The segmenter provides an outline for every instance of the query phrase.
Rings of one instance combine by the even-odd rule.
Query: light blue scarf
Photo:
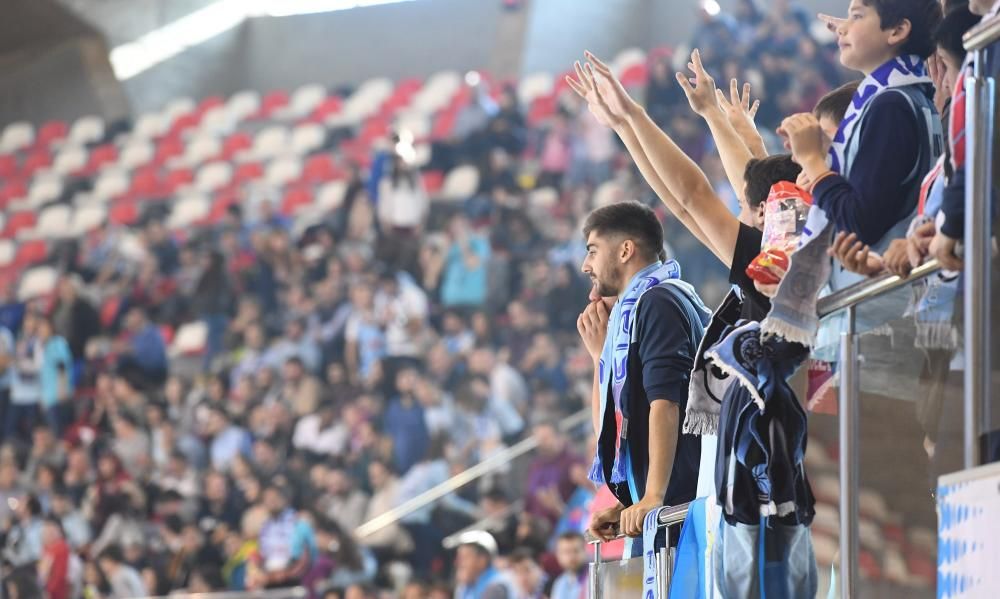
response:
[[[680,285],[681,267],[675,260],[657,262],[643,269],[633,277],[613,308],[609,318],[608,329],[599,364],[600,388],[600,419],[602,430],[598,432],[598,440],[603,432],[603,416],[606,412],[609,389],[615,404],[616,415],[621,413],[621,393],[626,381],[629,349],[632,341],[634,316],[637,310],[639,300],[646,291],[667,281],[675,281]],[[611,483],[621,483],[628,481],[629,471],[627,444],[618,436],[618,447],[612,469]],[[599,448],[590,473],[590,480],[596,483],[605,483]]]
[[[772,303],[772,310],[762,324],[762,334],[777,335],[810,347],[814,345],[819,322],[817,314],[817,299],[820,291],[830,278],[832,265],[826,251],[832,242],[834,227],[823,210],[815,202],[810,210],[798,249],[791,257],[791,263]],[[861,83],[833,141],[829,160],[832,171],[846,176],[850,168],[847,153],[848,146],[866,108],[877,96],[891,89],[916,84],[933,83],[926,73],[924,61],[915,55],[895,57],[878,68]]]

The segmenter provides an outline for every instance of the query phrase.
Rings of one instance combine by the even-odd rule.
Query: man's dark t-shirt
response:
[[[730,283],[739,286],[743,296],[743,301],[740,318],[746,320],[761,322],[771,310],[771,300],[757,290],[752,279],[747,275],[746,270],[753,260],[760,254],[763,237],[763,232],[740,222],[729,278]]]

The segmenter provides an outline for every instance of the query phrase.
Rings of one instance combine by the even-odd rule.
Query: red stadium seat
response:
[[[138,221],[139,215],[139,211],[136,202],[131,200],[122,200],[112,205],[108,214],[108,221],[113,224],[127,226],[133,225]]]
[[[222,153],[221,158],[228,161],[233,161],[236,155],[240,152],[252,148],[253,144],[253,139],[247,132],[237,132],[230,136],[223,142]]]
[[[174,329],[170,325],[164,324],[159,325],[159,330],[165,344],[169,346],[172,342],[174,337]]]
[[[100,168],[106,164],[111,163],[116,161],[118,157],[118,152],[117,147],[113,144],[105,144],[94,149],[90,154],[86,168],[86,173],[92,173],[97,172]]]
[[[232,182],[234,184],[239,184],[260,179],[264,177],[264,168],[259,162],[249,162],[247,163],[239,164],[234,171]]]
[[[14,263],[17,267],[22,268],[30,266],[42,261],[47,257],[47,243],[43,240],[33,240],[21,243],[18,248]]]
[[[238,198],[232,195],[219,196],[213,203],[210,214],[208,219],[211,224],[216,224],[220,222],[225,215],[229,207],[239,203]]]
[[[0,209],[5,209],[9,203],[25,198],[28,194],[28,190],[27,186],[23,180],[15,179],[7,181],[0,190]]]
[[[30,178],[38,169],[46,168],[52,165],[53,159],[51,153],[47,150],[41,149],[33,152],[27,156],[21,169],[22,175],[26,178]]]
[[[532,104],[527,116],[527,120],[530,125],[537,125],[552,117],[556,113],[557,106],[556,95],[538,97]]]
[[[36,223],[36,213],[31,211],[19,212],[8,215],[7,221],[2,236],[4,238],[14,238],[19,231],[33,228]]]
[[[154,159],[154,164],[161,165],[165,163],[170,159],[183,154],[185,149],[184,144],[179,138],[171,136],[167,136],[158,143]]]
[[[307,120],[313,122],[322,122],[328,117],[339,113],[342,109],[343,102],[341,98],[337,96],[329,96],[319,104],[313,111]]]
[[[377,139],[387,136],[391,131],[391,125],[388,119],[377,117],[367,120],[360,133],[359,138],[363,144],[369,146]]]
[[[0,155],[0,178],[7,179],[15,176],[18,169],[18,162],[15,156],[9,154]]]
[[[424,187],[428,194],[436,194],[442,189],[444,181],[444,173],[440,171],[425,171],[422,176]]]
[[[275,111],[288,105],[289,101],[289,95],[286,91],[280,90],[269,92],[262,100],[260,110],[257,116],[264,119],[271,117]]]
[[[164,183],[167,193],[173,193],[182,186],[193,183],[194,179],[194,174],[192,170],[187,168],[178,168],[167,173]]]
[[[446,110],[442,112],[437,116],[432,129],[431,136],[431,140],[440,140],[450,138],[457,118],[457,111]]]
[[[186,132],[197,127],[201,119],[200,113],[190,112],[181,115],[173,122],[168,132],[168,137],[180,137]]]
[[[290,216],[302,208],[312,203],[313,199],[312,191],[307,187],[294,187],[287,191],[283,199],[281,207],[281,212],[287,216]]]
[[[68,124],[64,121],[51,121],[42,125],[36,136],[35,144],[40,147],[47,147],[51,146],[53,142],[64,139],[68,135],[69,129]]]
[[[336,164],[332,157],[328,154],[319,154],[310,157],[306,160],[301,178],[303,182],[312,183],[321,183],[343,178],[345,174]]]
[[[155,166],[146,166],[136,170],[132,180],[128,195],[134,198],[146,198],[161,195],[164,186],[160,175],[159,168]]]
[[[620,75],[620,80],[623,86],[628,87],[637,87],[644,86],[648,80],[648,66],[644,63],[639,63],[628,68]]]

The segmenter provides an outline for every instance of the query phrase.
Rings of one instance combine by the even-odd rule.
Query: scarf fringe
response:
[[[706,412],[688,412],[684,421],[683,430],[683,434],[700,435],[717,435],[718,431],[720,415]]]
[[[920,349],[953,351],[958,349],[960,344],[960,337],[957,329],[949,322],[942,322],[940,323],[917,323],[916,330],[915,347]]]
[[[811,348],[816,345],[816,329],[808,330],[802,327],[797,326],[778,318],[768,318],[761,323],[761,328],[762,338],[773,337],[779,337],[791,342],[796,343]]]

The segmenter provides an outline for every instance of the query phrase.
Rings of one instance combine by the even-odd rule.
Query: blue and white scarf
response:
[[[675,260],[657,262],[643,269],[633,277],[616,303],[610,315],[607,334],[599,363],[601,431],[597,431],[599,440],[601,438],[609,393],[609,389],[615,404],[616,415],[621,413],[621,394],[627,379],[628,354],[634,331],[633,322],[641,296],[647,291],[667,281],[674,281],[680,285],[681,267]],[[611,483],[623,483],[629,480],[629,466],[626,441],[620,438],[615,442],[619,445],[611,472]],[[593,482],[601,484],[605,482],[600,449],[598,449],[589,477]]]
[[[833,238],[833,225],[818,204],[814,203],[811,207],[798,249],[791,257],[791,263],[772,303],[772,311],[762,323],[762,332],[766,335],[779,335],[790,341],[813,347],[819,323],[816,304],[819,292],[829,279],[833,267],[826,252]],[[847,150],[866,107],[877,97],[890,89],[919,84],[932,83],[926,72],[925,62],[918,56],[908,55],[894,58],[873,71],[860,85],[839,128],[830,151],[829,164],[834,172],[845,176],[849,168]]]

